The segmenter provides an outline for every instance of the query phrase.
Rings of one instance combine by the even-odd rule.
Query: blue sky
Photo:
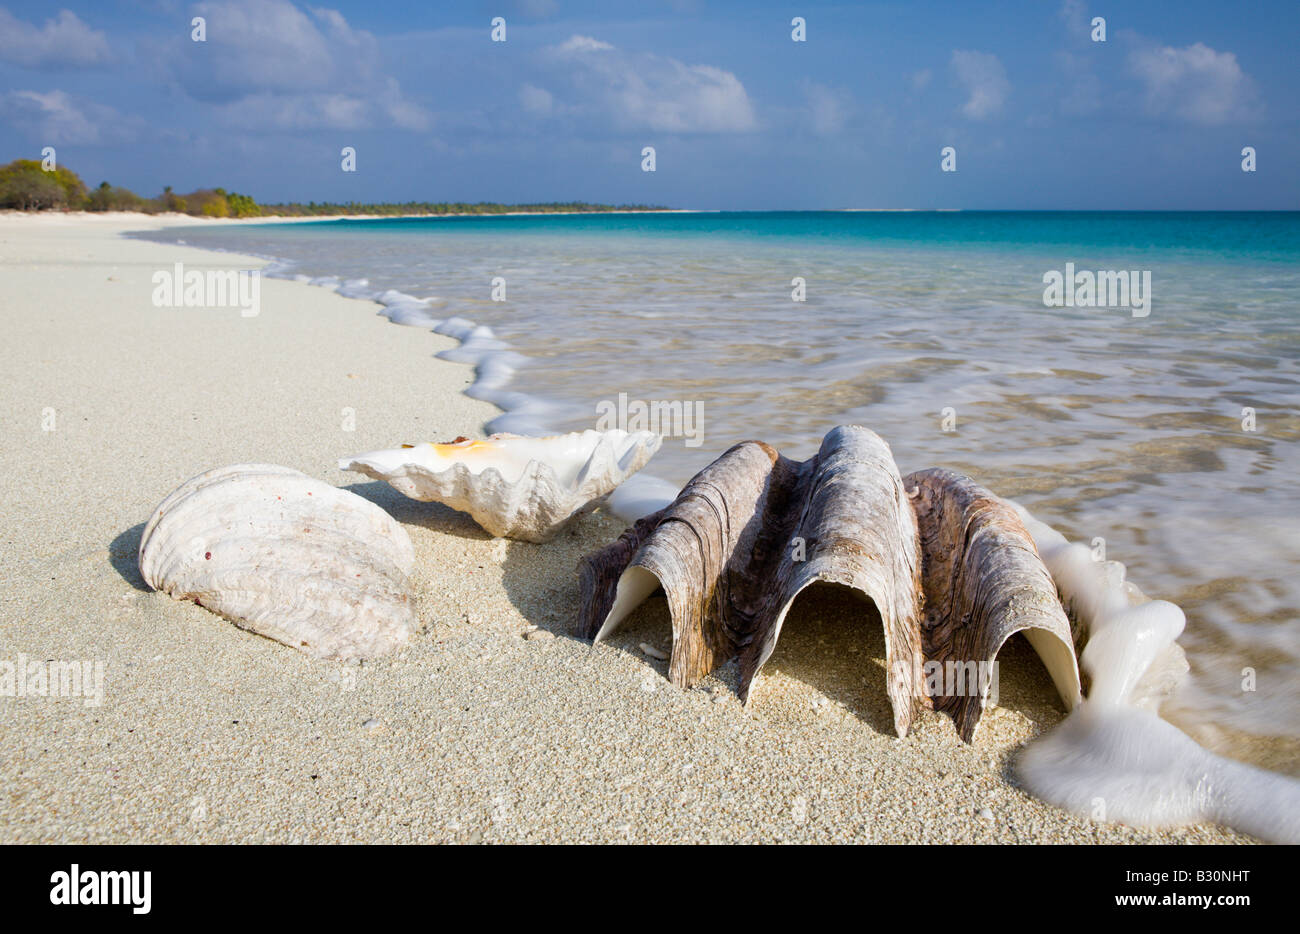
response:
[[[47,144],[92,186],[105,179],[143,194],[220,185],[260,200],[444,200],[641,202],[702,209],[952,208],[1097,209],[1300,209],[1300,2],[1092,2],[1088,0],[988,3],[575,2],[552,0],[433,3],[243,0],[33,3],[0,0],[0,160],[38,156]],[[944,146],[956,148],[957,172],[939,171]],[[357,172],[340,170],[342,147],[357,149]],[[1258,171],[1240,171],[1244,146],[1256,148]],[[641,171],[643,146],[656,147],[656,172]],[[1106,18],[1106,42],[1091,41],[1093,16]],[[204,17],[207,42],[191,41],[192,17]],[[506,19],[506,42],[490,41],[494,16]],[[805,19],[807,42],[790,40],[795,16]]]

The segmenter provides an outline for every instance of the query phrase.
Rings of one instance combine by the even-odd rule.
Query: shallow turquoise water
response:
[[[1120,249],[1188,259],[1213,258],[1294,263],[1300,260],[1300,212],[1025,212],[737,212],[484,216],[430,218],[350,219],[320,222],[297,232],[302,235],[399,233],[408,236],[579,236],[688,239],[781,240],[815,243],[915,247],[922,244],[929,250],[990,247],[1002,250],[1038,250],[1058,246],[1089,250]],[[242,228],[252,237],[263,231],[284,229],[281,224]]]

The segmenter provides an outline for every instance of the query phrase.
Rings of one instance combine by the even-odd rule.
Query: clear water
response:
[[[1144,592],[1183,606],[1192,679],[1163,714],[1215,752],[1300,775],[1300,287],[1300,213],[882,213],[812,212],[401,219],[184,229],[152,236],[278,258],[290,274],[369,280],[355,295],[397,290],[432,302],[433,317],[462,316],[489,327],[519,358],[505,407],[527,406],[495,427],[562,431],[594,426],[602,399],[702,403],[700,444],[670,438],[647,470],[679,484],[739,439],[762,438],[795,458],[809,457],[828,428],[847,421],[870,426],[890,442],[902,472],[937,464],[963,470],[1076,540],[1103,538],[1107,558],[1122,561]],[[1043,275],[1070,262],[1079,270],[1151,270],[1150,316],[1135,318],[1127,308],[1045,308]],[[507,302],[491,301],[492,278],[505,278]],[[793,278],[806,280],[806,302],[791,301]],[[1243,669],[1255,670],[1255,691],[1243,690]],[[1242,429],[1245,408],[1254,409],[1255,431]]]

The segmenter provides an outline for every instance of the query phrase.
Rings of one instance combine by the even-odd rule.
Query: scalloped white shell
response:
[[[417,626],[408,576],[414,562],[414,549],[405,530],[376,504],[289,468],[262,464],[241,464],[210,470],[182,484],[161,502],[143,530],[139,554],[140,573],[151,587],[181,600],[191,600],[245,628],[314,656],[346,659],[376,657],[405,641]]]
[[[491,535],[541,543],[550,539],[568,522],[597,503],[648,461],[663,441],[659,435],[644,431],[631,433],[616,429],[601,432],[593,430],[539,439],[499,433],[486,439],[445,444],[425,443],[362,454],[340,460],[339,469],[357,471],[386,482],[407,496],[420,501],[436,501],[469,514]]]

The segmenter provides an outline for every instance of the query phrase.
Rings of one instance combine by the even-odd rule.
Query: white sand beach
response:
[[[0,697],[0,842],[792,842],[1043,843],[1252,842],[1211,825],[1156,831],[1080,819],[1030,797],[1008,778],[1017,749],[1065,713],[1033,651],[1017,637],[1001,656],[1000,706],[986,713],[974,745],[963,744],[947,716],[926,713],[905,740],[894,737],[885,689],[880,626],[863,626],[861,606],[816,591],[798,603],[746,709],[736,699],[734,663],[687,692],[666,681],[667,663],[642,653],[639,643],[670,647],[667,604],[657,596],[608,645],[573,637],[579,557],[615,539],[626,524],[600,510],[545,546],[491,539],[467,517],[335,469],[337,457],[404,442],[480,435],[496,409],[463,396],[471,368],[433,358],[453,340],[386,321],[374,305],[287,280],[262,279],[259,315],[244,318],[236,308],[154,308],[151,275],[180,261],[190,268],[259,268],[261,260],[122,238],[120,232],[201,221],[168,217],[0,214],[0,303],[6,335],[0,355],[0,472],[6,518],[0,557],[0,658],[103,662],[102,706],[78,697]],[[180,483],[208,468],[240,462],[281,463],[375,501],[405,525],[415,546],[421,630],[396,654],[357,666],[318,660],[238,628],[207,610],[148,590],[135,565],[142,526],[160,500]]]

